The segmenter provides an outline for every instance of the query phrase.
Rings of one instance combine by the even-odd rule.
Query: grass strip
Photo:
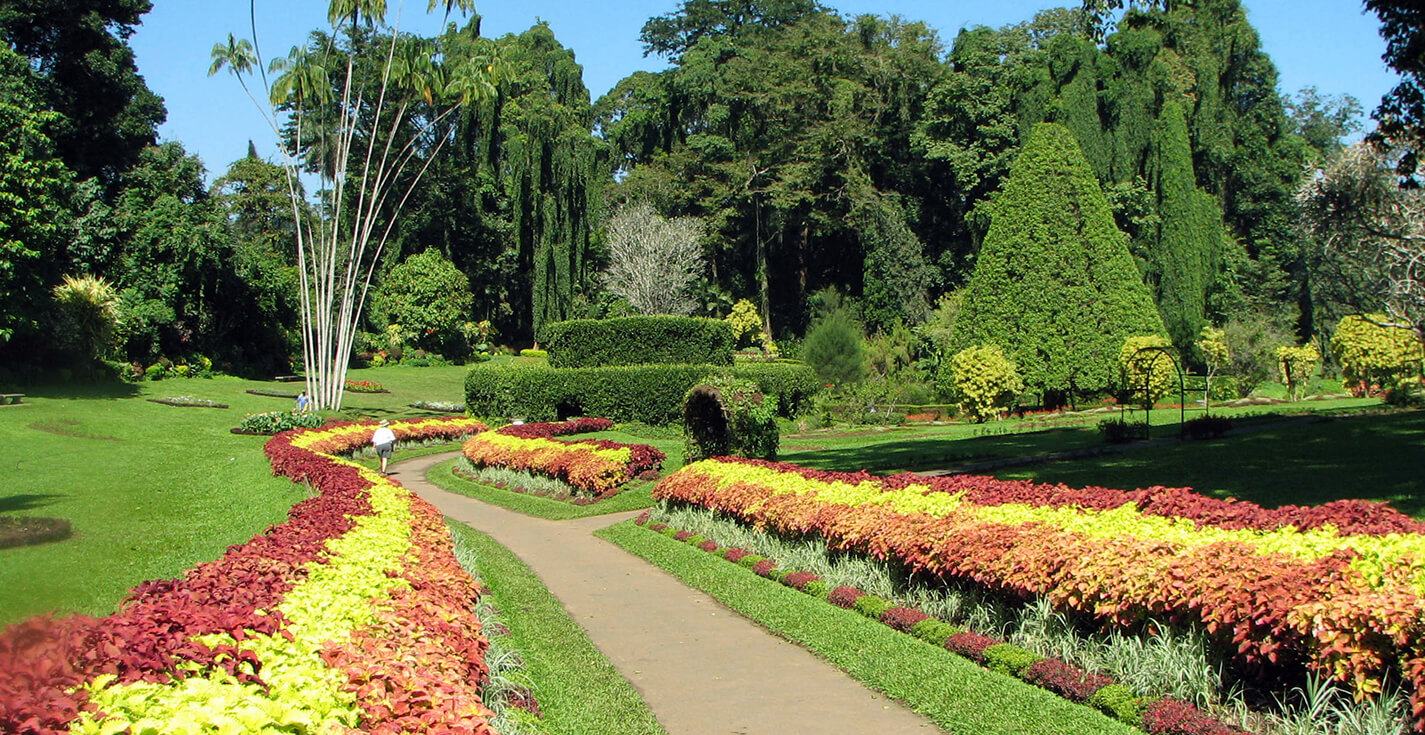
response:
[[[433,466],[426,477],[429,481],[447,490],[471,497],[528,515],[554,520],[565,520],[647,508],[655,504],[650,495],[656,481],[634,481],[618,494],[592,504],[582,506],[563,501],[498,488],[474,482],[454,474],[453,468],[457,458]]]
[[[528,567],[512,553],[485,534],[447,518],[453,536],[474,550],[479,579],[489,588],[509,628],[513,647],[521,653],[543,716],[542,726],[551,735],[585,735],[591,733],[615,733],[634,735],[666,733],[632,685],[609,662]]]
[[[857,614],[758,576],[748,570],[657,533],[639,527],[629,521],[598,531],[596,535],[640,556],[785,639],[803,646],[863,683],[901,701],[951,733],[1012,734],[1038,732],[1071,735],[1090,734],[1141,735],[1140,731],[1108,718],[1098,712],[1012,678],[986,670],[969,661]]]

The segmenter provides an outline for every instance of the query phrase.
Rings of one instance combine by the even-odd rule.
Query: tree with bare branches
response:
[[[1338,304],[1361,315],[1384,311],[1383,326],[1412,330],[1418,340],[1425,342],[1425,189],[1400,187],[1387,158],[1364,142],[1347,148],[1323,168],[1308,175],[1297,195],[1305,227],[1319,243],[1312,259],[1316,278]]]
[[[399,5],[392,20],[385,0],[330,0],[328,16],[331,33],[312,34],[313,41],[265,64],[257,41],[256,2],[251,0],[252,40],[230,37],[213,48],[210,75],[225,69],[233,73],[265,116],[279,142],[296,231],[303,355],[308,391],[317,409],[341,408],[348,360],[380,255],[392,233],[397,215],[419,180],[451,136],[455,112],[463,106],[492,96],[505,69],[489,45],[490,54],[449,55],[428,41],[401,34]],[[427,13],[443,5],[446,16],[473,12],[474,0],[428,0]],[[318,179],[311,202],[304,200],[302,176],[308,171]],[[255,71],[264,94],[260,98],[247,83]],[[375,80],[362,74],[374,64]]]
[[[606,237],[609,263],[604,272],[605,283],[610,292],[625,298],[634,309],[643,314],[690,314],[696,305],[687,288],[701,273],[704,266],[704,254],[700,243],[703,233],[703,223],[696,217],[665,218],[646,202],[625,205],[609,220]]]

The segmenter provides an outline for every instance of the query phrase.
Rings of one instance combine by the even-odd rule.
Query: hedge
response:
[[[732,365],[734,340],[731,327],[725,320],[671,316],[635,316],[600,320],[573,320],[546,324],[541,333],[541,340],[547,350],[550,367],[571,368],[654,364],[703,365]]]
[[[776,396],[781,415],[792,417],[803,409],[820,386],[815,370],[801,363],[780,362],[719,367],[711,365],[652,365],[581,368],[558,368],[541,365],[480,364],[472,368],[466,378],[467,409],[475,416],[522,418],[528,421],[545,421],[578,416],[599,416],[618,421],[635,421],[652,424],[674,423],[681,419],[684,397],[691,387],[719,371],[754,382],[763,393]]]

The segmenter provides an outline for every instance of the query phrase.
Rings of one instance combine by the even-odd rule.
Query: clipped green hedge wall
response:
[[[732,365],[734,338],[730,324],[724,320],[671,316],[634,316],[599,320],[571,320],[545,325],[541,333],[541,341],[548,353],[548,360],[551,367],[570,368],[654,364],[703,365]]]
[[[557,368],[540,365],[480,364],[472,367],[466,379],[466,406],[473,415],[491,417],[516,417],[531,421],[544,421],[577,415],[603,417],[618,421],[635,421],[652,424],[669,424],[681,420],[684,396],[693,385],[721,371],[754,382],[764,394],[776,396],[781,414],[791,418],[803,409],[820,386],[815,371],[805,364],[787,362],[721,367],[710,365],[651,365],[580,368]]]

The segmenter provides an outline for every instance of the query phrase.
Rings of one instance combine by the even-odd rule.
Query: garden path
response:
[[[791,733],[864,732],[885,735],[940,732],[930,721],[882,694],[870,690],[803,649],[777,637],[647,562],[591,534],[596,530],[638,515],[636,511],[560,522],[534,518],[441,489],[425,479],[428,469],[456,455],[449,453],[410,459],[391,466],[401,484],[435,505],[442,513],[489,535],[524,560],[611,662],[637,689],[669,735],[781,735]]]

